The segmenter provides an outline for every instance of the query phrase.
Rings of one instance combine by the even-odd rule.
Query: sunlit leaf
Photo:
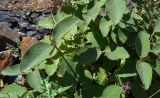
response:
[[[67,34],[70,29],[73,29],[71,28],[79,22],[79,19],[75,17],[72,16],[70,17],[65,18],[62,20],[57,24],[56,25],[54,29],[54,31],[52,35],[53,37],[54,42],[59,42],[60,39],[66,34]]]
[[[86,77],[92,80],[92,75],[90,71],[88,70],[84,70],[84,73]]]
[[[159,18],[155,21],[154,28],[154,32],[160,32],[160,18]]]
[[[147,90],[149,87],[151,83],[152,79],[152,68],[148,63],[144,62],[138,61],[136,65],[136,68],[141,80],[143,84],[145,89]]]
[[[156,60],[152,62],[151,65],[153,65],[154,69],[159,76],[160,76],[160,61],[158,60]]]
[[[137,73],[127,73],[125,74],[118,74],[118,77],[123,78],[133,77],[137,75]]]
[[[43,91],[41,83],[41,78],[40,74],[38,70],[34,70],[36,71],[31,72],[28,74],[27,75],[27,81],[30,86],[34,89],[40,92],[42,92]]]
[[[46,59],[46,58],[52,50],[54,48],[48,44],[44,43],[40,42],[42,43],[39,43],[35,45],[32,46],[26,53],[22,59],[21,64],[20,62],[20,67],[22,72],[26,72],[30,70],[30,69],[34,67],[42,61]]]
[[[2,75],[13,76],[21,74],[23,74],[20,70],[20,64],[15,65],[11,66],[5,68],[1,73]]]
[[[139,15],[133,12],[131,14],[132,17],[139,20],[143,20],[143,18]]]
[[[129,58],[130,56],[128,52],[127,52],[125,48],[121,47],[107,47],[105,50],[105,54],[109,59],[114,60],[120,59],[123,58]]]
[[[69,89],[70,88],[72,87],[70,86],[66,86],[68,87],[61,87],[57,90],[57,94],[58,92],[59,94]]]
[[[108,43],[106,38],[103,37],[102,34],[101,34],[98,32],[88,32],[86,36],[86,37],[88,41],[89,42],[95,47],[99,48],[104,49]]]
[[[101,8],[104,4],[105,3],[100,1],[94,0],[94,4],[92,8],[88,9],[86,14],[83,14],[83,17],[87,24],[89,24],[91,20],[94,20],[99,13],[99,12]]]
[[[0,98],[20,98],[24,93],[26,93],[27,89],[24,87],[14,83],[6,86],[3,89],[1,89],[1,91],[0,91],[0,96],[2,96],[2,93],[4,96]],[[5,97],[4,97],[5,96]]]
[[[50,76],[54,74],[56,71],[58,67],[59,59],[58,59],[54,61],[55,62],[50,64],[46,63],[45,65],[45,69],[46,73]]]
[[[150,36],[147,32],[143,31],[144,32],[139,32],[139,33],[135,41],[135,48],[139,56],[144,57],[146,57],[148,54],[150,50],[150,38],[149,40]]]
[[[49,17],[44,17],[38,21],[38,26],[42,27],[46,29],[53,29],[54,28],[54,24],[53,19],[52,19]]]
[[[111,85],[107,87],[106,87],[103,92],[102,94],[102,98],[121,98],[120,95],[123,91],[122,87],[121,87],[117,85]]]
[[[151,52],[156,53],[154,54],[159,54],[160,52],[160,44],[158,43],[159,44],[155,44],[152,48]]]
[[[96,82],[100,85],[105,85],[107,83],[107,79],[108,80],[106,71],[103,69],[105,68],[99,67],[99,70],[97,74]]]
[[[108,34],[112,25],[112,21],[108,20],[107,19],[103,17],[104,18],[101,18],[99,25],[100,31],[101,29],[101,35],[102,33],[103,37],[106,37]]]
[[[118,34],[119,40],[123,43],[125,43],[128,39],[128,33],[124,32],[120,30],[119,29]]]
[[[108,14],[110,18],[115,25],[120,22],[121,18],[122,18],[124,13],[125,13],[126,9],[126,5],[125,0],[107,0],[106,6]]]

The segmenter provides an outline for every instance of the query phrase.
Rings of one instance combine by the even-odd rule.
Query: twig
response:
[[[152,98],[154,96],[158,93],[160,92],[160,89],[154,93],[150,96],[147,98]]]

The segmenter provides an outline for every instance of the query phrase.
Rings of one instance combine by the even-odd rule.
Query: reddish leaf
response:
[[[31,46],[39,42],[38,41],[36,38],[32,37],[24,37],[20,45],[21,53],[22,58],[24,55]]]
[[[12,63],[12,52],[9,50],[5,51],[0,52],[0,71],[4,69],[6,66],[10,66]]]

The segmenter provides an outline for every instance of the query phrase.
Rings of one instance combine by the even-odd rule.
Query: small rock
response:
[[[14,42],[16,42],[19,37],[18,33],[6,26],[0,25],[0,36],[6,37],[8,39]]]
[[[19,36],[18,33],[8,27],[4,25],[0,25],[0,44],[1,42],[0,47],[0,51],[3,51],[5,48],[7,44],[16,45],[17,40],[19,40]]]

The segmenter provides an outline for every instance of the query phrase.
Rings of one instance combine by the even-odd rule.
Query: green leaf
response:
[[[149,87],[151,83],[152,79],[152,68],[148,63],[144,62],[138,61],[136,65],[136,68],[141,80],[143,85],[145,86],[143,87],[147,90]]]
[[[40,92],[42,92],[43,91],[41,83],[41,77],[39,71],[37,69],[35,70],[34,71],[27,74],[27,81],[30,86],[34,89]]]
[[[75,17],[71,16],[72,17],[67,17],[62,20],[55,26],[53,34],[52,34],[54,42],[59,42],[62,37],[66,34],[67,34],[69,30],[71,30],[74,26],[75,25],[79,22],[79,19]]]
[[[61,60],[60,58],[59,71],[58,75],[61,77],[63,77],[63,81],[65,86],[72,85],[73,85],[73,88],[75,84],[76,86],[77,80],[79,77],[79,71],[80,67],[78,65],[76,59],[75,61],[73,57],[65,56],[64,57],[65,59],[62,58]]]
[[[86,22],[81,20],[77,25],[78,25],[79,31],[79,32],[83,32],[82,33],[86,31],[88,28],[88,24],[86,24]]]
[[[81,4],[85,4],[89,3],[89,0],[71,0],[72,5]]]
[[[118,33],[119,40],[123,43],[125,43],[128,39],[128,34],[125,32],[121,30],[119,30]]]
[[[70,16],[72,15],[66,13],[61,9],[59,9],[54,17],[56,22],[57,23],[58,23],[65,18],[69,17]]]
[[[46,44],[51,44],[50,35],[46,35],[46,37],[45,35],[41,42],[48,43]]]
[[[154,28],[154,32],[160,32],[160,18],[159,18],[155,21]]]
[[[83,17],[87,24],[89,24],[91,20],[94,20],[97,16],[99,13],[101,8],[104,4],[105,3],[100,1],[94,0],[94,4],[92,8],[88,9],[87,13],[83,15]]]
[[[44,17],[38,21],[38,26],[42,27],[46,29],[53,29],[54,28],[54,24],[53,19],[52,19],[49,17]]]
[[[68,86],[66,87],[60,87],[57,91],[57,93],[61,94],[63,92],[67,90],[73,86]]]
[[[144,57],[146,57],[148,54],[150,50],[150,42],[149,37],[150,37],[148,33],[144,31],[143,32],[139,32],[139,33],[135,41],[135,46],[136,52],[137,52],[139,56]]]
[[[156,44],[152,47],[152,48],[151,52],[155,53],[157,56],[160,52],[160,43]]]
[[[103,49],[106,47],[108,42],[107,39],[106,39],[98,32],[88,32],[86,36],[86,37],[88,41],[89,42],[95,47]]]
[[[118,74],[118,77],[123,78],[134,77],[138,74],[136,73],[126,73],[124,74]]]
[[[3,93],[3,96],[7,95],[5,96],[7,97],[1,97],[2,98],[21,98],[21,96],[28,90],[26,88],[19,85],[15,83],[5,86],[2,90],[1,88],[0,95],[1,96],[2,96]]]
[[[111,20],[107,20],[107,19],[103,17],[104,18],[101,18],[99,25],[100,31],[101,29],[101,35],[102,33],[103,37],[106,37],[108,34],[110,30],[112,25],[112,21]]]
[[[20,64],[18,64],[16,65],[10,66],[5,68],[1,73],[3,75],[11,76],[15,76],[23,73],[20,71]]]
[[[129,54],[125,49],[126,48],[120,47],[107,47],[105,50],[105,57],[106,55],[109,59],[113,60],[117,60],[123,58],[129,58],[130,55]]]
[[[27,52],[22,59],[21,63],[20,64],[20,68],[22,72],[26,72],[29,71],[29,70],[37,65],[42,61],[46,59],[46,58],[53,49],[53,47],[48,44],[40,42],[40,43],[37,44],[32,46]]]
[[[117,85],[111,85],[107,87],[106,87],[103,92],[102,94],[102,98],[122,98],[120,96],[123,91],[122,87],[121,87]]]
[[[108,79],[107,78],[107,74],[105,70],[103,69],[105,68],[99,67],[99,72],[97,73],[96,82],[100,85],[105,85],[106,84]]]
[[[92,75],[90,71],[88,70],[84,70],[84,73],[85,77],[86,77],[92,80]]]
[[[122,18],[124,13],[125,13],[126,9],[126,5],[125,0],[107,0],[106,6],[108,13],[108,14],[110,18],[114,24],[115,25],[120,22],[121,18]]]
[[[89,46],[85,46],[78,51],[78,59],[77,57],[79,64],[87,64],[95,62],[99,57],[101,54],[101,50],[100,49],[87,45]]]
[[[160,76],[160,61],[159,60],[155,60],[152,64],[154,67],[154,69],[159,76]]]
[[[0,98],[9,98],[11,97],[7,94],[0,93]]]
[[[66,40],[71,40],[76,33],[77,33],[77,25],[74,25],[71,30],[69,30],[67,34],[62,37]]]
[[[67,56],[65,56],[66,61],[63,59],[60,61],[59,72],[62,76],[66,73],[70,74],[71,76],[75,76],[76,72],[77,62],[72,59],[74,58]]]
[[[49,76],[53,75],[56,71],[58,67],[59,61],[59,59],[58,59],[53,62],[55,63],[50,64],[46,63],[45,66],[45,70],[48,75]]]
[[[111,31],[113,32],[111,32],[111,37],[113,41],[113,42],[117,44],[117,36],[116,32]]]
[[[141,20],[142,22],[143,18],[141,16],[133,12],[131,13],[131,17],[136,18],[134,19]]]

